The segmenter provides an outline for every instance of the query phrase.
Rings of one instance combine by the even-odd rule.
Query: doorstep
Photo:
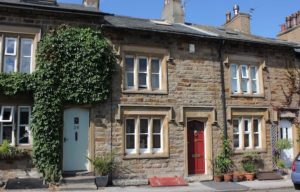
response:
[[[186,177],[184,177],[185,180],[190,183],[194,182],[209,181],[213,180],[213,175],[205,174],[200,174],[198,175],[190,175]]]

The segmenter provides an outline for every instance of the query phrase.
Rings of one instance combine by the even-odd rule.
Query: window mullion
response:
[[[135,54],[134,59],[134,89],[137,90],[138,90],[139,82],[139,73],[138,62],[138,58]]]
[[[136,120],[135,133],[135,140],[136,152],[137,154],[141,154],[140,149],[140,117],[138,116]]]
[[[3,58],[4,51],[4,43],[5,41],[4,36],[2,33],[0,36],[0,72],[4,71],[3,70],[2,67],[3,69],[4,57]],[[2,139],[1,142],[2,144]]]
[[[147,76],[146,74],[147,78],[147,86],[148,84],[147,89],[150,91],[152,91],[152,63],[151,59],[153,58],[150,57],[148,58],[147,59]]]
[[[152,153],[153,153],[153,118],[151,118],[149,119],[150,123],[149,121],[148,134],[148,140],[149,144],[148,142],[149,152]]]
[[[244,128],[245,128],[244,125],[244,118],[241,118],[240,121],[240,125],[241,137],[240,135],[241,139],[241,149],[245,149],[244,144],[244,133],[245,135]]]

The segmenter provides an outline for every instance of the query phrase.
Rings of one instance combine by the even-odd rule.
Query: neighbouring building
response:
[[[38,42],[47,31],[61,24],[76,26],[100,27],[113,46],[119,59],[113,79],[111,97],[107,102],[89,106],[74,106],[66,108],[64,118],[66,126],[79,122],[83,128],[79,134],[84,136],[79,142],[71,139],[64,141],[74,131],[65,127],[61,140],[64,144],[62,155],[62,171],[93,171],[85,157],[91,157],[112,150],[116,150],[119,163],[126,171],[120,170],[114,174],[114,179],[137,179],[144,180],[153,176],[183,176],[190,180],[212,179],[214,169],[213,162],[222,144],[221,137],[225,129],[234,150],[233,158],[236,170],[241,170],[240,160],[245,152],[258,152],[262,160],[261,170],[273,170],[273,149],[279,133],[280,137],[285,134],[282,124],[289,126],[296,136],[299,111],[297,96],[288,96],[290,89],[290,83],[287,73],[287,66],[299,67],[299,60],[295,53],[296,43],[256,36],[250,33],[250,18],[249,14],[239,12],[239,8],[235,6],[233,19],[228,12],[224,26],[214,27],[185,23],[181,0],[165,0],[162,19],[142,19],[103,13],[98,10],[99,1],[84,0],[82,5],[59,4],[54,0],[0,0],[0,67],[2,73],[18,72],[31,73],[35,68],[35,53]],[[0,142],[7,138],[13,145],[30,150],[32,142],[29,122],[33,99],[30,94],[11,97],[0,95],[1,114],[0,119],[1,123]],[[298,144],[293,149],[295,154],[299,151]],[[297,142],[297,138],[293,136],[293,142]]]

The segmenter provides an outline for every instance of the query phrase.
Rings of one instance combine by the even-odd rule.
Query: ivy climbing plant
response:
[[[34,104],[32,114],[31,128],[33,139],[33,160],[35,165],[43,175],[46,181],[51,182],[57,182],[61,176],[61,155],[62,141],[61,143],[63,124],[63,112],[65,104],[91,104],[105,101],[108,97],[110,90],[110,84],[116,61],[116,58],[110,45],[100,32],[89,28],[85,28],[61,26],[45,34],[39,44],[36,59],[36,71],[32,74],[23,74],[19,73],[5,74],[1,74],[0,79],[0,90],[7,95],[14,95],[18,93],[28,92],[32,92],[34,97]]]

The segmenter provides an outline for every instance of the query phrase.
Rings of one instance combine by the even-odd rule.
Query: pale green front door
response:
[[[72,108],[64,110],[64,120],[63,143],[63,171],[84,171],[88,170],[88,162],[87,158],[88,154],[88,141],[89,119],[89,110],[80,108]]]

